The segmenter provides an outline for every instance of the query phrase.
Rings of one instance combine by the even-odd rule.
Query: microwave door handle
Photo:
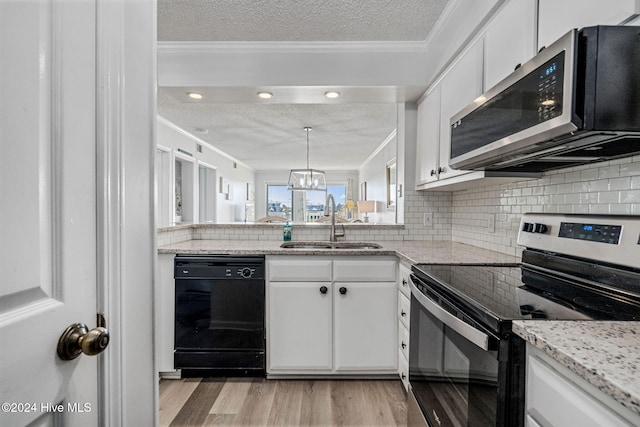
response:
[[[485,351],[489,350],[489,336],[481,331],[459,319],[441,307],[435,302],[421,292],[415,285],[411,279],[410,281],[411,293],[424,308],[444,324],[452,329],[469,341]]]

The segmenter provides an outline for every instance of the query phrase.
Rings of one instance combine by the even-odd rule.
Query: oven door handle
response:
[[[424,308],[444,324],[452,329],[469,341],[485,351],[489,350],[489,336],[483,332],[473,327],[450,313],[441,307],[430,298],[421,292],[414,283],[412,278],[410,282],[411,293]]]

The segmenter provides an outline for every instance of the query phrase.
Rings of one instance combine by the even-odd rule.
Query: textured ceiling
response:
[[[309,135],[310,145],[310,167],[328,170],[356,170],[379,145],[396,129],[397,113],[396,104],[369,103],[365,104],[257,104],[253,103],[235,104],[224,103],[212,104],[179,101],[161,88],[158,93],[159,112],[161,116],[196,136],[257,170],[268,170],[298,168],[306,168],[306,132],[302,129],[307,125],[313,128]],[[206,134],[198,132],[198,128],[207,130]]]
[[[214,41],[219,42],[238,41],[424,41],[446,4],[446,0],[163,0],[158,0],[158,41]]]
[[[217,103],[195,102],[185,99],[185,88],[158,88],[158,114],[180,127],[257,170],[288,169],[306,166],[306,134],[302,127],[313,126],[310,136],[310,167],[330,170],[357,170],[368,157],[396,128],[396,104],[388,102],[398,88],[339,87],[344,96],[330,103],[310,94],[317,89],[312,87],[289,87],[278,90],[279,99],[292,99],[292,104],[259,102],[255,97],[256,88],[238,88],[223,90],[213,87],[196,87],[191,90],[208,93],[207,100],[217,99]],[[158,0],[158,41],[174,42],[424,42],[449,0]],[[198,128],[207,130],[206,134],[195,132]]]

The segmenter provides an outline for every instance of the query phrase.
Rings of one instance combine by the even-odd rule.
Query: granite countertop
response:
[[[374,242],[381,245],[383,249],[319,249],[315,248],[293,249],[280,248],[281,241],[245,240],[191,240],[159,247],[158,252],[162,254],[223,254],[246,255],[254,254],[275,255],[382,255],[398,256],[400,260],[410,264],[417,263],[511,263],[520,261],[515,257],[460,243],[447,241],[386,241]]]
[[[514,321],[513,326],[514,332],[561,364],[616,400],[634,413],[640,415],[640,322],[590,321]]]

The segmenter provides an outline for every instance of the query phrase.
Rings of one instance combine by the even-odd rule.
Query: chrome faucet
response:
[[[329,202],[331,202],[331,222],[330,237],[330,241],[334,242],[337,241],[337,237],[344,237],[344,228],[341,234],[336,234],[335,227],[335,217],[336,211],[334,198],[332,194],[328,194],[326,198],[324,216],[329,216]]]

